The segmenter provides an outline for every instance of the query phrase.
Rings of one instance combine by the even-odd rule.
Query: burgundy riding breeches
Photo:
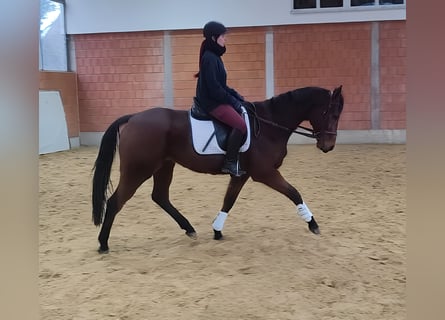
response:
[[[213,117],[229,126],[238,130],[245,134],[247,130],[246,124],[243,118],[231,105],[227,104],[222,104],[210,112]]]

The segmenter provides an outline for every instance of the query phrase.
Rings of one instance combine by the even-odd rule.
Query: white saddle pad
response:
[[[216,135],[211,136],[215,132],[213,124],[211,120],[198,120],[190,116],[189,114],[191,126],[193,147],[198,154],[208,155],[211,154],[225,154],[226,152],[220,148],[217,142]],[[250,145],[250,127],[251,126],[247,125],[247,135],[245,143],[241,147],[239,152],[243,152],[247,151]],[[248,124],[248,116],[246,111],[244,107],[243,108],[242,115],[246,123]]]

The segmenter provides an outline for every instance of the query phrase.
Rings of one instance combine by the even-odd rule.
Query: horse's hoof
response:
[[[198,239],[198,237],[197,233],[193,231],[194,232],[186,232],[186,235],[190,238],[194,240]]]
[[[321,234],[320,233],[320,231],[317,223],[313,217],[308,223],[308,227],[311,232],[317,235]]]
[[[97,250],[99,254],[105,254],[109,253],[109,249],[108,248],[104,249],[100,248]]]
[[[319,228],[314,228],[316,229],[310,229],[311,232],[317,235],[320,235],[320,231]]]
[[[222,232],[221,231],[213,230],[214,232],[214,240],[222,240],[223,238]]]

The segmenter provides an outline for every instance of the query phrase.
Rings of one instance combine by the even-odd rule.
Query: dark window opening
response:
[[[316,0],[294,0],[293,3],[293,8],[296,9],[303,9],[312,8],[316,8]]]
[[[396,4],[404,4],[404,0],[379,0],[379,4],[381,5]]]
[[[351,6],[370,6],[375,5],[375,1],[373,0],[351,0]]]
[[[334,7],[343,7],[343,0],[320,0],[320,6],[321,8]]]

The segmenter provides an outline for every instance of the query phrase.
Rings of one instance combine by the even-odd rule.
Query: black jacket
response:
[[[199,76],[197,82],[196,93],[196,97],[201,108],[208,112],[211,111],[221,104],[231,104],[239,113],[240,111],[242,97],[233,89],[227,86],[227,76],[223,61],[222,61],[221,57],[209,50],[205,50],[201,59]]]

